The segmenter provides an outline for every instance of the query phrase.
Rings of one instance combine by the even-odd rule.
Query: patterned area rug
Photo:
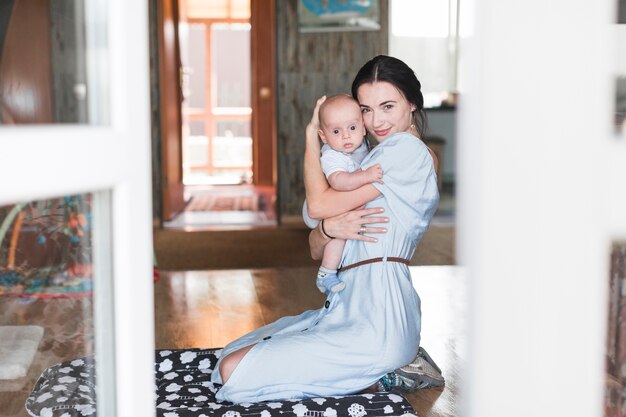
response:
[[[216,401],[215,394],[221,386],[213,384],[209,379],[222,349],[189,349],[187,350],[161,350],[156,352],[155,374],[156,378],[157,407],[157,417],[271,417],[275,416],[292,417],[314,417],[415,416],[413,408],[404,397],[395,394],[383,393],[264,402],[236,404]],[[46,369],[37,382],[26,402],[26,408],[31,415],[53,417],[95,416],[96,396],[94,388],[95,373],[93,357],[88,357],[65,362]]]
[[[60,273],[53,273],[51,269],[42,268],[35,271],[29,271],[28,275],[20,271],[0,271],[0,295],[9,296],[36,297],[76,297],[91,296],[93,289],[93,281],[91,271],[91,266],[76,265],[71,267]]]
[[[205,195],[195,195],[189,203],[186,208],[187,211],[263,211],[265,206],[262,195],[223,195],[207,194]]]
[[[274,212],[274,204],[276,193],[274,187],[246,185],[240,185],[228,186],[224,185],[208,186],[191,186],[185,187],[185,198],[188,202],[185,211],[199,212],[216,211],[235,211]]]

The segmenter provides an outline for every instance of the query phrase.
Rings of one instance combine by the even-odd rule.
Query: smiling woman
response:
[[[366,93],[364,99],[377,113],[380,102],[396,101],[394,109],[404,112],[379,125],[390,134],[377,137],[381,142],[361,161],[360,170],[364,172],[380,164],[384,173],[383,182],[371,182],[350,191],[338,191],[329,187],[320,162],[319,113],[327,98],[319,99],[306,129],[305,182],[310,211],[314,218],[329,220],[325,228],[323,220],[310,234],[311,252],[317,254],[337,238],[347,240],[341,256],[343,288],[323,286],[327,299],[322,308],[303,312],[300,316],[284,317],[245,335],[227,345],[212,377],[212,382],[223,384],[216,398],[237,402],[276,400],[352,394],[371,388],[387,391],[394,389],[412,390],[443,385],[443,377],[436,372],[436,366],[420,346],[421,313],[419,297],[412,285],[407,265],[432,218],[439,199],[433,160],[424,144],[412,132],[417,132],[411,115],[422,109],[423,100],[410,101],[410,94],[387,97],[377,103]],[[403,75],[386,80],[401,90],[412,89],[421,96],[418,82],[410,68],[396,58],[379,56],[365,63],[352,84],[358,98],[364,84],[382,85],[375,75],[399,72]],[[383,214],[389,220],[377,238],[363,235],[369,228],[362,216]],[[415,361],[415,369],[433,369],[432,378],[426,381],[424,372],[394,373]],[[351,137],[350,122],[346,137]]]
[[[424,108],[424,99],[421,90],[421,84],[410,67],[402,61],[392,57],[378,56],[371,60],[363,66],[355,78],[352,85],[352,95],[358,99],[363,113],[363,120],[368,133],[379,143],[396,133],[407,132],[423,140],[427,125],[427,120]],[[435,170],[438,174],[438,158],[433,150],[427,148],[433,159]]]
[[[412,129],[416,135],[419,135],[417,127],[413,122],[411,115],[416,109],[416,106],[409,103],[402,94],[400,90],[389,83],[384,81],[376,81],[369,84],[363,84],[359,89],[358,96],[363,115],[363,120],[366,127],[377,141],[381,142],[392,134]]]

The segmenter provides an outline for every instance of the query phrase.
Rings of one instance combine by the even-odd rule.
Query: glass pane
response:
[[[205,89],[206,57],[205,53],[206,47],[206,32],[204,24],[190,24],[187,31],[181,31],[181,47],[182,59],[184,63],[184,86],[183,84],[185,102],[184,105],[190,108],[204,108],[206,104],[205,99]]]
[[[251,107],[251,78],[250,49],[250,24],[212,24],[211,29],[211,55],[215,107]]]
[[[27,1],[5,0],[0,8],[0,124],[72,123],[77,124],[106,124],[107,114],[105,104],[107,100],[103,93],[108,80],[101,51],[106,51],[106,38],[102,36],[103,20],[107,16],[96,10],[98,1],[88,2],[68,0],[42,1]],[[94,23],[89,28],[85,24],[87,20]]]
[[[188,167],[205,166],[209,165],[209,149],[208,138],[203,135],[199,135],[195,136],[190,136],[185,139],[186,145],[184,151],[185,153],[184,164],[186,168]]]
[[[191,18],[204,19],[216,19],[239,18],[246,19],[250,17],[250,0],[213,0],[209,1],[203,0],[187,0],[185,3],[187,16]]]
[[[231,17],[233,18],[250,19],[250,0],[231,0]]]
[[[45,369],[61,362],[71,361],[84,357],[93,357],[97,341],[95,334],[93,260],[94,250],[92,206],[94,194],[82,194],[16,204],[0,207],[0,353],[0,416],[28,417],[24,404]],[[67,371],[64,387],[44,389],[37,394],[37,401],[30,399],[30,411],[35,412],[56,403],[57,399],[81,394],[95,399],[95,373],[91,370],[82,372],[80,384],[74,378],[76,369]],[[96,406],[85,397],[84,404],[90,409]]]
[[[241,137],[251,137],[251,132],[250,121],[248,120],[243,121],[239,120],[229,120],[227,121],[217,121],[217,136],[223,136],[230,137],[234,136]]]
[[[252,165],[252,142],[250,137],[214,137],[212,141],[213,166],[217,168],[235,168],[243,170],[250,170]]]
[[[201,121],[191,121],[188,123],[189,127],[189,135],[194,136],[206,136],[205,127],[205,123]]]
[[[189,121],[185,129],[183,129],[183,182],[188,183],[192,170],[197,167],[201,167],[205,170],[209,165],[209,141],[205,131],[205,123],[202,121]]]

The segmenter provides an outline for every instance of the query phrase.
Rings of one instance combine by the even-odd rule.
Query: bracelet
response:
[[[322,219],[320,223],[321,225],[321,230],[323,235],[332,240],[333,239],[335,239],[336,238],[332,236],[327,233],[324,228],[324,220],[326,219]]]

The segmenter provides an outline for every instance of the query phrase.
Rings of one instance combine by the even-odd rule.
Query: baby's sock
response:
[[[339,280],[337,276],[337,270],[330,269],[325,267],[321,266],[318,271],[316,282],[317,287],[322,293],[333,292],[337,292],[343,290],[346,284]]]
[[[336,276],[337,271],[320,266],[320,267],[317,274],[316,285],[318,288],[322,293],[326,293],[327,289],[325,285],[324,286],[325,279],[331,275],[335,275]]]

